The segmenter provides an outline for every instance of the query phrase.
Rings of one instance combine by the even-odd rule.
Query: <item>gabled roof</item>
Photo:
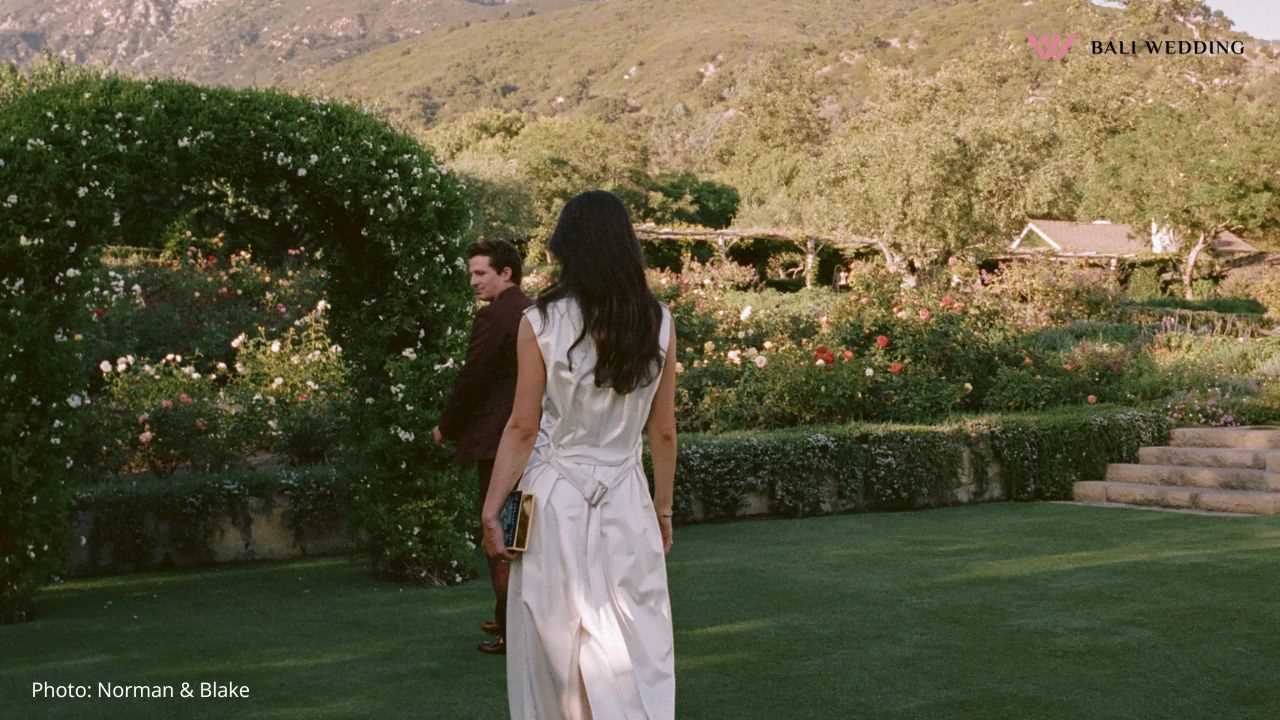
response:
[[[1248,253],[1261,252],[1260,250],[1229,231],[1223,231],[1218,235],[1213,244],[1214,250],[1221,253],[1231,254],[1232,253]]]
[[[1055,252],[1075,254],[1132,255],[1151,250],[1149,242],[1131,236],[1131,225],[1105,222],[1083,223],[1037,219],[1032,219],[1010,249],[1017,250],[1029,233],[1033,233],[1046,243]]]
[[[1091,223],[1084,223],[1039,219],[1031,219],[1027,226],[1011,246],[1012,250],[1023,252],[1045,251],[1045,248],[1032,248],[1028,235],[1033,235],[1047,245],[1049,251],[1066,254],[1086,254],[1130,256],[1153,250],[1149,233],[1134,233],[1131,225],[1098,221]],[[1230,231],[1222,231],[1213,242],[1213,249],[1217,252],[1228,254],[1254,253],[1260,251]]]

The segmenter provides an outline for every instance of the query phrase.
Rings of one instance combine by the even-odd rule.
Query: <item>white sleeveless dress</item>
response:
[[[626,395],[594,386],[595,346],[589,334],[574,348],[572,371],[565,355],[583,326],[578,302],[567,298],[550,303],[545,326],[535,304],[525,312],[537,337],[547,373],[540,437],[518,487],[536,497],[534,524],[527,551],[511,565],[507,620],[507,660],[510,713],[513,720],[665,720],[674,718],[675,686],[672,622],[662,541],[641,460],[642,436],[659,379]],[[659,339],[665,361],[672,319],[665,305]],[[590,715],[580,699],[589,698]]]

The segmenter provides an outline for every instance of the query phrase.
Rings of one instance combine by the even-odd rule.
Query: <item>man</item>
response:
[[[487,491],[499,442],[512,410],[517,376],[516,339],[522,312],[533,302],[521,291],[522,261],[518,251],[511,243],[499,239],[476,242],[468,250],[470,283],[477,297],[489,304],[477,312],[473,322],[467,356],[438,425],[433,431],[433,439],[440,446],[446,439],[457,443],[456,462],[476,462],[478,472],[481,503]],[[509,567],[505,560],[489,559],[490,580],[495,593],[495,620],[481,624],[482,629],[496,637],[480,644],[479,651],[492,654],[505,654],[506,597]]]

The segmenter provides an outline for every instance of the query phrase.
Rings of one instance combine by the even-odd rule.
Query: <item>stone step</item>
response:
[[[1280,427],[1270,426],[1245,426],[1243,427],[1211,428],[1178,428],[1171,431],[1170,445],[1177,447],[1202,447],[1252,449],[1280,449]]]
[[[1141,506],[1150,506],[1272,516],[1280,512],[1280,493],[1239,490],[1229,490],[1106,481],[1086,481],[1074,483],[1073,498],[1080,502],[1100,502]]]
[[[1200,467],[1181,465],[1153,465],[1114,463],[1107,466],[1105,480],[1115,482],[1155,485],[1237,490],[1280,491],[1280,474],[1267,472],[1261,469],[1233,467]]]
[[[1146,465],[1177,465],[1207,467],[1227,467],[1267,469],[1269,451],[1264,450],[1209,447],[1160,447],[1140,447],[1138,454],[1140,463]],[[1275,463],[1280,466],[1280,453]]]

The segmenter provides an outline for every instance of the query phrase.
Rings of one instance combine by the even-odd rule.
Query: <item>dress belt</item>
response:
[[[595,462],[575,463],[567,458],[553,445],[547,445],[541,451],[542,460],[550,465],[580,493],[589,506],[595,507],[602,503],[609,490],[618,485],[640,462],[639,450],[632,456],[617,462],[609,463]],[[577,465],[616,466],[619,470],[605,482],[583,472]]]

